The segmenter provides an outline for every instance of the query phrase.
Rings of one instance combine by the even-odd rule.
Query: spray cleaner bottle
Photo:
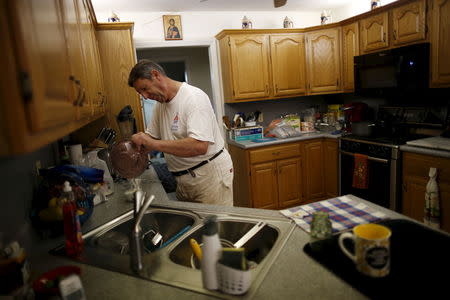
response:
[[[205,289],[214,290],[218,290],[218,285],[216,264],[220,258],[222,248],[219,237],[218,232],[217,216],[209,216],[205,221],[204,226],[204,230],[202,239],[203,247],[203,254],[201,262],[201,266],[203,286]]]
[[[424,223],[434,228],[440,229],[440,216],[439,193],[439,188],[436,180],[437,174],[437,168],[430,168],[429,173],[429,180],[426,186],[425,200]]]
[[[64,229],[66,252],[67,255],[73,257],[80,255],[83,250],[83,243],[80,224],[79,217],[77,213],[77,207],[71,185],[67,180],[64,183],[63,191],[61,195],[61,201],[63,204],[63,213]]]

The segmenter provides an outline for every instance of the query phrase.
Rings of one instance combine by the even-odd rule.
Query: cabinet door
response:
[[[338,159],[339,161],[338,152],[338,144],[337,140],[331,139],[326,139],[324,143],[324,160],[323,158],[324,166],[325,192],[327,197],[334,197],[338,196]]]
[[[307,201],[326,197],[325,196],[324,164],[323,158],[324,156],[323,142],[320,139],[319,141],[305,142],[304,145],[304,166],[303,171],[304,177],[305,197]]]
[[[278,194],[277,185],[277,167],[276,162],[270,162],[268,163],[255,164],[251,166],[252,198],[253,206],[254,208],[277,209],[278,207],[277,202],[278,204],[277,192]]]
[[[302,194],[301,171],[301,162],[300,158],[293,158],[289,159],[281,160],[277,162],[278,180],[278,200],[279,208],[284,208],[293,206],[298,205],[302,202]]]
[[[273,80],[274,96],[299,95],[306,93],[306,79],[305,75],[306,71],[304,36],[303,34],[281,34],[279,35],[270,35],[271,58],[272,76]]]
[[[436,87],[450,87],[450,61],[449,57],[450,49],[450,0],[433,0],[432,17],[432,26],[431,43],[432,53],[431,57],[432,65],[431,64],[432,72],[432,85]]]
[[[98,89],[97,84],[98,79],[97,78],[96,64],[93,45],[92,36],[91,37],[92,25],[88,16],[88,12],[82,0],[72,0],[76,2],[79,14],[80,29],[82,38],[81,42],[83,50],[83,60],[86,73],[85,81],[82,86],[85,90],[85,97],[79,102],[79,117],[82,118],[90,117],[93,113],[93,104],[96,98],[98,97],[97,92]]]
[[[306,34],[307,42],[307,70],[309,93],[319,93],[337,91],[339,90],[340,68],[340,54],[339,31],[338,27],[337,28],[329,29],[312,32]]]
[[[31,91],[24,97],[27,102],[26,109],[30,130],[36,132],[68,123],[76,119],[76,107],[72,104],[75,96],[72,92],[73,83],[70,79],[69,57],[66,45],[66,39],[64,30],[62,10],[60,1],[52,0],[33,1],[29,0],[10,1],[11,13],[17,44],[22,46],[16,48],[19,68],[23,78],[28,79],[31,85]]]
[[[268,52],[268,35],[247,35],[245,36],[230,36],[231,57],[233,90],[233,97],[236,99],[243,99],[268,97],[270,93],[269,88],[269,75]]]
[[[403,210],[402,212],[403,214],[421,222],[423,222],[424,212],[425,198],[426,186],[428,180],[423,178],[411,176],[404,176],[403,181],[403,195],[402,200]]]
[[[424,40],[426,36],[425,33],[425,21],[426,23],[425,8],[426,4],[425,0],[421,0],[393,9],[392,11],[393,45],[400,45],[417,41]]]
[[[343,89],[346,91],[354,91],[354,56],[359,55],[359,39],[358,22],[351,24],[342,27],[343,37],[342,45],[343,69]]]
[[[360,30],[361,48],[362,52],[368,52],[385,48],[389,47],[388,24],[388,12],[387,12],[360,20]]]

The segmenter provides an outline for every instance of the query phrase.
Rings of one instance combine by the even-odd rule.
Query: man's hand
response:
[[[137,151],[149,153],[150,151],[154,149],[154,147],[152,147],[152,143],[153,145],[155,140],[150,136],[150,135],[143,132],[139,132],[139,133],[132,135],[131,140],[137,147]]]

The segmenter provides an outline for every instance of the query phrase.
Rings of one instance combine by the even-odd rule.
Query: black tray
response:
[[[336,275],[370,298],[381,299],[390,299],[396,297],[401,297],[398,299],[416,298],[420,295],[426,295],[426,299],[435,296],[442,298],[448,297],[450,289],[450,235],[440,232],[410,221],[409,220],[385,220],[378,223],[388,227],[392,230],[391,243],[391,267],[389,276],[381,278],[372,278],[357,271],[354,263],[343,253],[338,244],[338,234],[327,239],[308,244],[304,248],[305,252]]]

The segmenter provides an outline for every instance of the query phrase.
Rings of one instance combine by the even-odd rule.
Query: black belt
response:
[[[201,162],[198,164],[186,170],[179,171],[175,172],[170,172],[175,176],[181,176],[186,174],[191,173],[192,176],[195,177],[195,175],[192,171],[204,165],[213,160],[220,155],[223,151],[223,149],[222,149],[209,159]]]

